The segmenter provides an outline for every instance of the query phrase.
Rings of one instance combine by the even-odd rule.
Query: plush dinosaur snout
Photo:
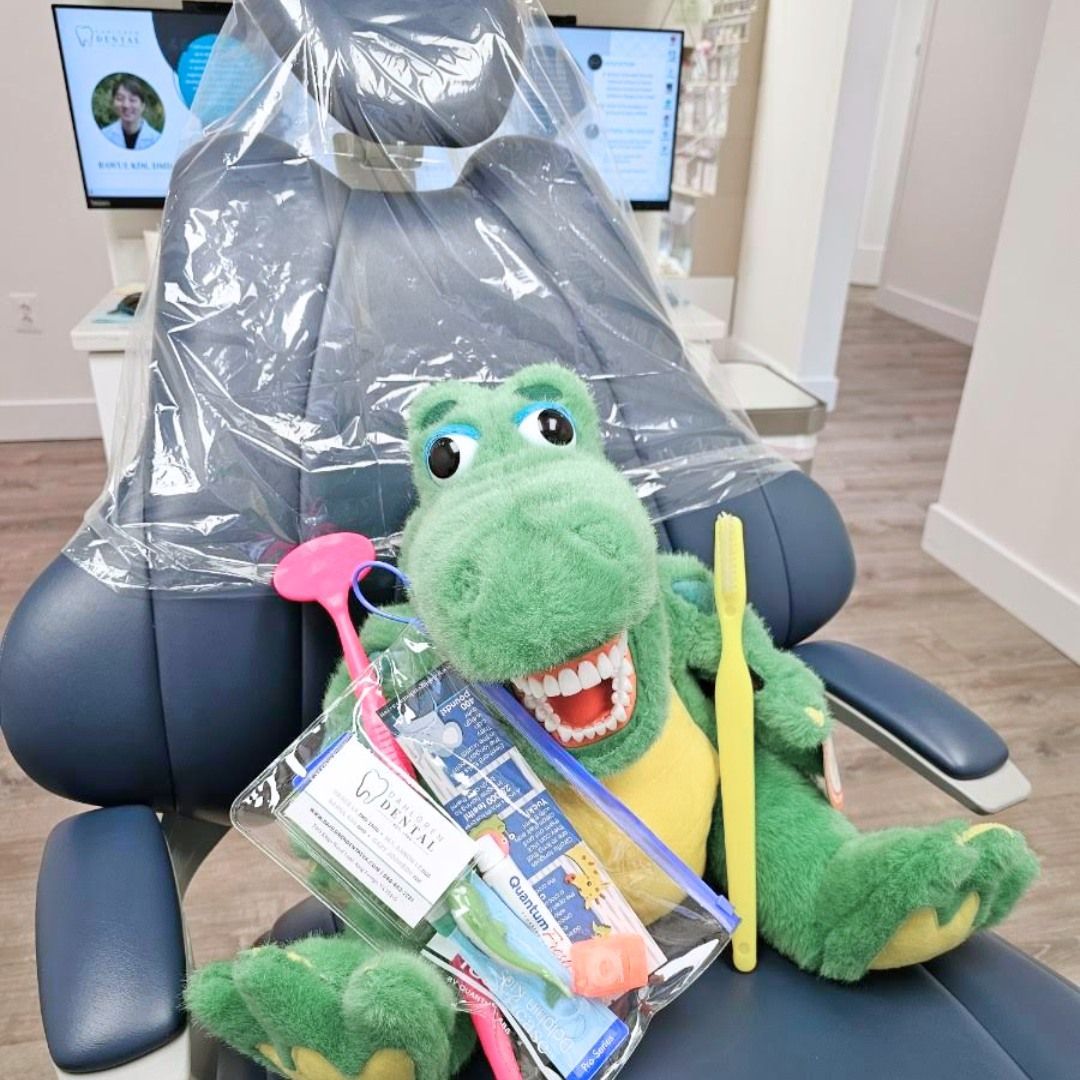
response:
[[[432,503],[410,534],[405,567],[413,582],[412,593],[421,616],[446,655],[463,671],[475,678],[504,681],[555,665],[597,646],[640,622],[656,602],[655,536],[642,507],[620,474],[604,460],[550,456],[511,476],[493,470]]]

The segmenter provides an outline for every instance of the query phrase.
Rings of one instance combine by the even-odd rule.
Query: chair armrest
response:
[[[795,653],[823,679],[836,718],[875,742],[970,809],[983,814],[995,813],[1028,797],[1030,784],[1009,758],[1008,748],[999,735],[981,718],[941,690],[898,665],[858,647],[837,642],[815,641],[796,647]]]
[[[177,1039],[186,1026],[181,997],[186,971],[185,946],[179,899],[169,854],[158,818],[147,806],[126,806],[92,811],[65,820],[55,827],[47,841],[38,883],[36,921],[36,948],[41,1012],[50,1055],[59,1070],[72,1073],[100,1072],[138,1061]]]

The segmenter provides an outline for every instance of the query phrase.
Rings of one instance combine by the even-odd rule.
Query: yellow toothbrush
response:
[[[729,898],[741,920],[733,936],[733,956],[736,969],[744,973],[755,969],[757,940],[753,688],[743,649],[743,624],[747,599],[742,520],[732,515],[721,514],[716,521],[714,540],[714,591],[722,638],[721,655],[715,682],[715,707],[719,753],[720,783]]]

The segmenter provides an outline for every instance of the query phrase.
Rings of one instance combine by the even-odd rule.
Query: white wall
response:
[[[1075,54],[1080,38],[1080,5],[1074,0],[1053,0],[1015,167],[941,495],[928,517],[923,546],[932,554],[1027,623],[1074,660],[1080,660],[1080,334],[1077,324],[1077,300],[1080,294],[1080,69]]]
[[[931,15],[885,254],[877,303],[884,309],[968,344],[974,339],[1028,99],[1049,0],[935,0]]]
[[[4,5],[5,55],[0,68],[0,98],[17,109],[8,116],[5,157],[0,172],[0,439],[93,437],[99,434],[86,358],[73,352],[68,336],[71,328],[112,285],[104,235],[106,212],[86,209],[49,0],[21,0]],[[12,293],[33,292],[40,334],[15,333],[14,307],[9,298]],[[166,0],[154,6],[180,6],[173,0]],[[126,6],[138,6],[137,0],[127,0]]]
[[[899,0],[896,7],[877,120],[869,182],[863,207],[851,277],[853,284],[874,286],[879,283],[882,263],[919,66],[919,45],[928,16],[929,0]]]
[[[96,434],[96,420],[87,365],[71,350],[67,332],[111,284],[101,225],[85,205],[49,0],[26,0],[5,6],[6,57],[0,68],[0,98],[26,106],[21,122],[9,123],[4,166],[0,171],[0,289],[3,317],[0,327],[0,439],[26,437],[53,428],[73,430],[80,435]],[[36,310],[41,334],[16,334],[11,292],[37,293]]]
[[[749,188],[737,283],[733,331],[735,351],[789,370],[802,384],[831,404],[836,396],[835,366],[862,202],[868,176],[881,83],[897,0],[832,0],[827,5],[800,0],[770,0]]]

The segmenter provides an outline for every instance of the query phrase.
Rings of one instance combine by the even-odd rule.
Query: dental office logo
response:
[[[130,29],[98,29],[90,25],[82,24],[74,28],[76,39],[81,47],[86,48],[93,46],[100,46],[112,48],[137,48],[140,44],[140,34],[138,30]]]
[[[425,814],[421,800],[406,786],[391,782],[391,778],[373,766],[364,773],[355,793],[357,802],[377,812],[401,835],[428,853],[436,851],[447,839],[444,824],[437,816]]]

